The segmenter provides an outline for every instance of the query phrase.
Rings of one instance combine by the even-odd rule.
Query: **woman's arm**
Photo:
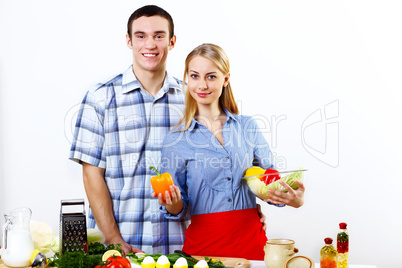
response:
[[[162,206],[160,210],[165,216],[167,218],[175,220],[179,220],[185,217],[187,213],[188,203],[187,187],[186,168],[187,164],[186,151],[188,148],[181,142],[184,134],[182,133],[170,133],[165,136],[161,152],[161,167],[160,169],[161,173],[169,173],[173,178],[175,185],[170,188],[171,194],[165,192],[166,201],[164,201],[161,194],[158,197],[158,201]],[[151,196],[157,197],[154,192]]]

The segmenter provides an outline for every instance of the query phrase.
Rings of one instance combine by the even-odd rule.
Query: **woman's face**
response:
[[[204,57],[200,56],[196,56],[189,62],[187,75],[188,79],[187,89],[190,93],[192,97],[196,100],[198,106],[202,105],[219,106],[219,98],[222,92],[222,87],[226,86],[229,80],[229,74],[225,75],[220,71],[214,62]]]

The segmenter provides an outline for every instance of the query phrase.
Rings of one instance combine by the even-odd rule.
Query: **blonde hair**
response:
[[[201,56],[212,61],[224,75],[228,74],[230,70],[229,60],[224,50],[220,47],[216,45],[208,43],[205,43],[192,50],[188,55],[185,61],[185,67],[183,79],[183,88],[185,87],[189,64],[191,60],[197,56]],[[184,128],[178,131],[184,131],[188,129],[191,124],[192,120],[198,111],[197,103],[188,90],[187,89],[186,95],[184,115],[180,121],[177,126],[178,126],[184,123]],[[223,108],[233,114],[238,114],[239,111],[232,92],[230,80],[227,85],[223,89],[222,93],[219,99],[219,105]]]

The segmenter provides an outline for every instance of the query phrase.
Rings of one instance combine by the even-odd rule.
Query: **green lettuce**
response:
[[[105,237],[103,233],[98,229],[92,228],[88,228],[87,231],[87,240],[89,244],[99,242],[97,243],[104,244],[105,242]]]
[[[269,201],[267,194],[270,188],[271,189],[286,193],[287,189],[280,184],[279,181],[281,180],[287,183],[292,189],[296,190],[300,187],[299,186],[296,181],[299,180],[299,181],[303,181],[303,172],[294,172],[282,177],[281,178],[281,179],[271,183],[269,185],[265,185],[265,183],[258,178],[251,178],[247,179],[247,184],[250,190],[257,196],[261,199],[265,201]]]

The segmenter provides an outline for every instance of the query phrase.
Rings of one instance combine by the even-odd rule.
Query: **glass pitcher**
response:
[[[31,209],[24,207],[22,208],[17,208],[4,215],[5,219],[5,223],[3,227],[3,238],[2,244],[3,246],[1,258],[7,266],[14,267],[25,267],[31,265],[30,261],[30,257],[34,250],[34,245],[31,237],[30,228],[30,221],[32,213]]]

